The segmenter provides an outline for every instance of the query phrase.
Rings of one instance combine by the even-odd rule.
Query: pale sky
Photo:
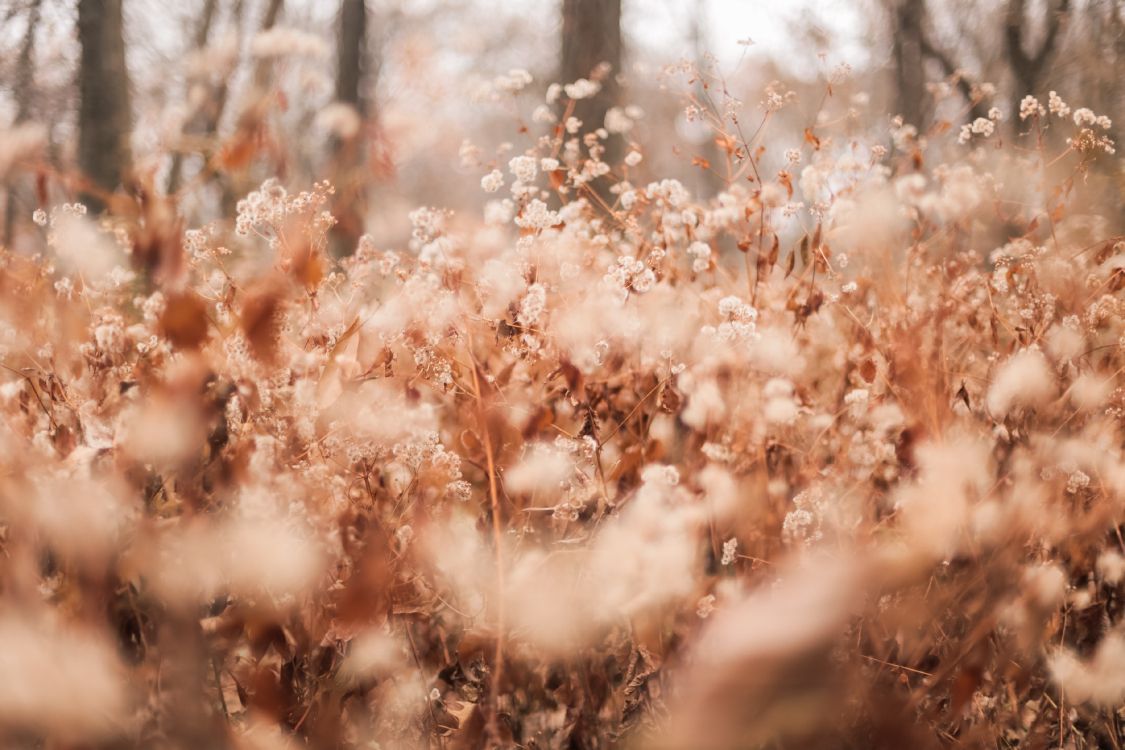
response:
[[[871,54],[863,36],[864,20],[860,0],[631,0],[625,0],[626,30],[643,44],[668,52],[670,57],[691,54],[687,32],[693,14],[701,5],[706,11],[708,45],[724,66],[747,64],[768,57],[780,62],[795,76],[810,77],[816,74],[816,54],[825,51],[829,67],[843,61],[858,69],[872,63]],[[819,29],[822,36],[831,41],[831,49],[815,49],[799,42],[798,30],[808,28]],[[747,38],[754,43],[749,46],[738,44]]]

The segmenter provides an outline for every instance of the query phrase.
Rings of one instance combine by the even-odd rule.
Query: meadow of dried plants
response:
[[[715,153],[691,168],[717,176],[723,189],[701,198],[675,177],[650,172],[647,143],[633,137],[637,108],[612,108],[602,129],[574,116],[604,80],[563,81],[530,98],[531,76],[519,70],[493,81],[495,97],[520,122],[521,142],[466,145],[453,190],[481,194],[481,213],[422,206],[409,213],[410,240],[392,248],[367,235],[336,248],[341,185],[271,177],[231,201],[233,214],[195,226],[179,208],[201,181],[168,195],[144,177],[94,206],[42,199],[20,244],[0,253],[0,741],[12,748],[864,748],[1120,748],[1125,742],[1125,538],[1125,391],[1121,390],[1125,248],[1089,177],[1115,158],[1109,118],[1053,92],[1007,113],[985,86],[973,94],[987,115],[923,130],[856,105],[843,67],[826,75],[812,103],[778,82],[740,103],[709,68],[677,67],[686,116],[711,129]],[[4,133],[0,172],[48,175],[37,155],[33,126]],[[784,154],[775,153],[773,122],[799,104],[821,113]],[[212,164],[224,170],[268,146],[260,131],[236,131]],[[329,113],[337,145],[358,137],[354,114],[343,107]]]

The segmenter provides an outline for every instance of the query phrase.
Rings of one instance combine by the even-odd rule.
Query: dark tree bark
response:
[[[906,122],[922,129],[926,111],[923,36],[923,25],[925,6],[923,0],[897,0],[892,8],[893,20],[893,51],[898,99],[898,112]]]
[[[89,186],[82,198],[93,211],[104,210],[106,196],[122,185],[133,169],[130,142],[132,116],[123,27],[122,0],[78,0],[78,33],[81,49],[78,78],[80,99],[79,116],[79,165]]]
[[[365,114],[366,104],[362,86],[366,67],[367,13],[364,0],[342,0],[341,5],[338,34],[337,57],[336,100],[353,105],[361,115]]]
[[[370,104],[366,95],[368,64],[367,46],[368,42],[367,15],[365,0],[341,0],[337,38],[337,69],[335,93],[338,101],[352,106],[361,119],[360,131],[354,135],[336,134],[333,138],[333,180],[337,193],[332,208],[337,221],[330,234],[330,249],[333,255],[340,257],[353,252],[364,230],[366,205],[364,148],[366,124]]]
[[[620,94],[617,77],[621,70],[623,47],[621,29],[621,0],[562,0],[562,37],[560,67],[560,81],[565,84],[583,78],[600,81],[601,89],[594,97],[577,101],[573,113],[583,124],[583,131],[590,132],[604,126],[607,111],[618,103]],[[617,136],[609,138],[605,160],[612,165],[617,159],[621,150],[621,139]]]
[[[889,9],[892,21],[892,46],[898,96],[898,111],[906,121],[922,129],[923,125],[934,113],[927,93],[925,64],[929,61],[937,62],[946,78],[956,78],[956,85],[969,107],[969,120],[987,116],[987,107],[980,94],[951,55],[934,42],[929,32],[929,15],[924,0],[892,0]]]

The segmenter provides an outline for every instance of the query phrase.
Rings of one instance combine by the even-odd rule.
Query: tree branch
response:
[[[961,69],[956,65],[948,53],[934,45],[923,32],[920,37],[921,50],[924,55],[938,62],[947,77],[954,78],[959,91],[970,106],[970,119],[986,116],[979,93],[974,92],[972,83],[961,73]]]

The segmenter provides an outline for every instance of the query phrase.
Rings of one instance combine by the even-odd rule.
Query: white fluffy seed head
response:
[[[1018,408],[1040,408],[1047,405],[1056,394],[1055,377],[1044,355],[1038,349],[1024,349],[1011,357],[997,369],[987,395],[987,406],[990,413],[1000,420]]]

